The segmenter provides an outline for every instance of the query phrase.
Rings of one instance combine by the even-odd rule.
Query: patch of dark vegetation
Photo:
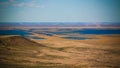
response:
[[[60,59],[67,58],[69,57],[55,55],[47,55],[47,54],[43,56],[35,56],[37,55],[32,56],[33,58],[44,59],[51,60],[56,59]]]
[[[35,63],[39,65],[45,65],[43,66],[48,65],[59,65],[61,63],[56,63],[48,62],[44,62],[36,61]]]
[[[45,55],[46,58],[53,58],[51,59],[56,58],[62,59],[67,57],[62,56],[52,55]]]
[[[97,59],[91,59],[86,61],[91,62],[94,64],[89,66],[92,68],[95,68],[93,67],[98,68],[96,67],[105,68],[119,68],[120,67],[119,62],[117,62],[111,61],[113,62],[109,61],[104,61],[106,60],[102,61]]]
[[[18,64],[25,63],[31,63],[31,61],[23,59],[24,60],[19,60],[13,59],[13,63],[14,62]]]
[[[23,37],[30,39],[41,40],[46,39],[44,38],[39,37],[35,36],[32,36],[26,35]]]
[[[107,53],[105,54],[111,54],[120,56],[120,49],[111,49],[107,50]]]
[[[31,40],[24,38],[20,36],[12,36],[10,37],[0,38],[0,43],[1,41],[0,45],[11,46],[29,46],[27,45],[32,46],[36,45],[41,46],[45,46],[41,44],[39,44]]]
[[[68,65],[38,65],[34,66],[30,65],[24,65],[14,64],[10,64],[0,63],[0,68],[81,68],[81,66]],[[40,63],[42,62],[37,62]],[[50,64],[51,64],[51,63],[50,62]]]
[[[62,37],[66,39],[77,40],[84,40],[91,39],[93,38],[89,38],[81,37]]]
[[[59,51],[62,51],[66,48],[55,48]]]
[[[56,50],[61,51],[63,51],[70,48],[77,48],[75,47],[62,47],[60,48],[56,48]]]

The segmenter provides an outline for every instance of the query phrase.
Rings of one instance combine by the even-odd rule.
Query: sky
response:
[[[120,0],[0,0],[0,22],[120,22]]]

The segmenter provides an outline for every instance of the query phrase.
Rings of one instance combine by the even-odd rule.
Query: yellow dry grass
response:
[[[120,59],[120,52],[119,54],[120,48],[119,49],[120,41],[120,35],[86,35],[86,37],[91,37],[96,39],[80,40],[72,40],[61,38],[59,35],[49,36],[44,35],[40,34],[32,33],[36,36],[41,37],[46,39],[44,40],[37,40],[31,39],[34,41],[41,44],[45,44],[46,47],[49,47],[57,50],[47,50],[49,49],[42,50],[43,52],[41,53],[45,53],[49,55],[59,56],[63,56],[62,60],[61,58],[52,58],[52,60],[45,61],[48,62],[52,62],[64,64],[73,65],[79,66],[79,65],[83,67],[98,67],[102,68],[111,67],[119,67]]]
[[[42,40],[38,40],[32,39],[31,40],[40,44],[43,44],[39,46],[36,46],[35,43],[32,47],[32,45],[18,46],[13,46],[2,47],[1,45],[0,50],[2,51],[5,50],[7,53],[7,51],[12,54],[5,53],[7,54],[4,55],[1,51],[1,56],[0,57],[4,59],[0,59],[5,62],[14,64],[17,63],[24,65],[39,66],[60,66],[65,65],[72,66],[76,66],[79,68],[119,68],[120,66],[120,35],[79,35],[82,37],[87,37],[94,38],[96,39],[80,40],[72,40],[63,38],[59,35],[48,36],[41,34],[33,33],[33,35],[34,35],[41,38],[41,37],[46,39]],[[30,41],[24,39],[23,41],[22,38],[19,38],[19,42],[21,39],[23,43],[25,40],[28,44]],[[7,55],[9,56],[11,57],[7,57]],[[17,39],[16,40],[18,43]],[[4,48],[5,48],[7,49],[3,49]],[[14,43],[13,41],[12,43]]]

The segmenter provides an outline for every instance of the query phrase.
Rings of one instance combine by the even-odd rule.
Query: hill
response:
[[[20,36],[0,36],[0,68],[50,68],[48,67],[52,68],[50,67],[55,68],[62,68],[60,67],[64,68],[68,67],[69,68],[73,66],[65,65],[66,66],[62,65],[59,61],[59,63],[55,61],[51,61],[54,59],[63,59],[64,57],[64,55],[60,56],[62,55],[59,55],[59,53],[61,54],[65,54],[61,52],[54,48],[43,46],[45,45],[39,44],[28,39],[24,38]]]
[[[120,52],[119,43],[119,38],[109,37],[104,36],[104,38],[100,40],[87,40],[88,43],[81,41],[77,41],[69,40],[61,38],[54,36],[42,36],[46,38],[46,40],[36,41],[27,39],[20,36],[0,36],[0,68],[91,68],[89,67],[94,68],[92,67],[99,68],[119,68],[120,66],[119,61],[120,63],[120,59],[119,57],[120,55],[119,50]],[[37,35],[35,36],[41,36],[39,35],[35,34]],[[113,43],[110,43],[111,40]],[[116,40],[116,41],[112,41],[114,40]],[[106,42],[108,43],[103,43]],[[93,42],[95,43],[92,43]]]
[[[36,51],[41,49],[42,47],[43,49],[43,45],[39,44],[36,43],[32,41],[19,36],[4,36],[0,37],[0,60],[1,66],[0,67],[4,67],[2,68],[9,66],[11,66],[12,64],[13,67],[17,65],[21,65],[20,66],[25,64],[29,64],[29,65],[33,63],[33,62],[28,60],[27,58],[31,59],[35,57],[34,56],[36,53]]]

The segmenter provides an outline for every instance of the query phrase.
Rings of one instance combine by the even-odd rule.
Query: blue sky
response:
[[[0,0],[0,22],[120,22],[120,0]]]

